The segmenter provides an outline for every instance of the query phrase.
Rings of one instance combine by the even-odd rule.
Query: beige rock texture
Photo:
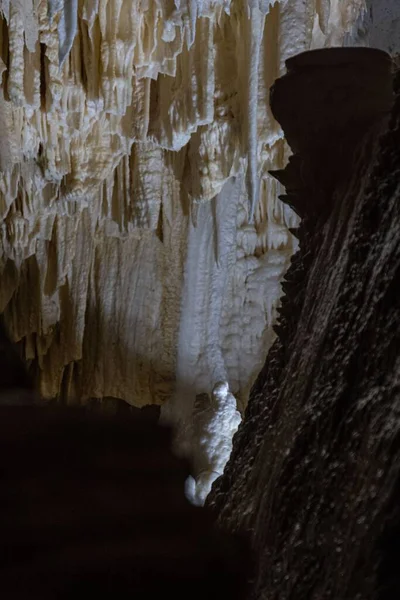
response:
[[[136,406],[166,403],[166,415],[184,421],[189,417],[196,395],[210,392],[217,382],[227,382],[242,411],[253,382],[275,337],[272,329],[281,293],[280,283],[297,243],[288,229],[297,225],[298,217],[277,198],[283,190],[267,171],[284,167],[290,151],[268,105],[269,87],[284,71],[284,60],[309,48],[341,45],[366,8],[363,0],[174,0],[0,0],[0,313],[35,375],[43,398],[84,403],[90,398],[116,397]]]

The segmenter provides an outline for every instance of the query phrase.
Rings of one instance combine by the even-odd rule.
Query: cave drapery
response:
[[[288,228],[297,225],[296,216],[278,200],[280,185],[268,175],[268,170],[283,167],[288,153],[281,129],[272,116],[268,103],[268,91],[289,56],[315,46],[340,45],[363,11],[363,0],[308,2],[289,0],[278,2],[136,2],[117,0],[43,1],[18,2],[1,2],[0,53],[1,88],[0,203],[1,274],[0,309],[14,341],[19,341],[45,398],[119,398],[138,406],[210,391],[217,381],[227,381],[242,408],[274,335],[271,328],[280,294],[280,282],[296,243]],[[255,207],[254,223],[249,222],[249,204]]]

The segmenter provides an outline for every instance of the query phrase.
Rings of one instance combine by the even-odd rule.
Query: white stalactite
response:
[[[258,119],[258,99],[259,77],[260,52],[261,42],[263,34],[265,17],[261,12],[258,7],[254,6],[250,8],[250,45],[249,60],[248,125],[247,130],[248,162],[246,178],[249,200],[249,222],[253,223],[256,208],[258,204],[260,183],[258,175]]]

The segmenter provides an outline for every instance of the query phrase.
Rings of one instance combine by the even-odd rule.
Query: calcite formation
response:
[[[1,0],[0,5],[0,171],[0,309],[13,340],[18,342],[44,398],[74,399],[84,403],[88,398],[116,397],[138,406],[168,400],[191,408],[196,394],[209,393],[216,382],[225,380],[243,410],[249,388],[274,337],[272,329],[280,294],[280,281],[297,243],[288,230],[299,222],[295,214],[277,199],[282,188],[267,172],[284,166],[288,151],[281,129],[269,109],[268,89],[281,72],[286,58],[310,47],[341,44],[365,10],[364,0],[339,0],[220,1],[48,0]]]
[[[221,382],[215,385],[210,398],[207,393],[198,395],[194,404],[192,415],[192,427],[190,432],[191,446],[187,454],[192,457],[192,474],[186,482],[186,495],[194,504],[202,506],[210,491],[214,481],[223,474],[224,467],[229,458],[232,448],[232,439],[241,421],[241,416],[236,407],[236,399],[230,392],[227,383]]]
[[[392,76],[393,64],[388,54],[372,49],[330,49],[302,54],[287,61],[287,74],[276,82],[271,95],[271,109],[282,125],[294,152],[285,169],[274,173],[286,186],[285,200],[303,217],[295,234],[300,238],[300,250],[293,257],[282,287],[285,292],[276,329],[278,337],[251,392],[245,417],[233,441],[233,452],[223,475],[215,484],[207,501],[223,528],[248,532],[257,559],[249,597],[256,599],[296,600],[389,599],[399,595],[398,544],[400,525],[400,411],[399,400],[400,348],[400,100],[400,73],[394,77],[395,102],[393,107]]]

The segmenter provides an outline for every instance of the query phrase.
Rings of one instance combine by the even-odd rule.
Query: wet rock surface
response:
[[[356,103],[344,106],[347,124],[338,131],[346,138],[346,146],[335,133],[337,117],[330,119],[327,106],[321,106],[315,116],[323,118],[324,127],[313,129],[313,139],[301,133],[302,103],[295,112],[289,74],[276,83],[271,100],[272,108],[285,130],[289,129],[295,151],[286,169],[275,175],[286,184],[287,200],[303,218],[297,233],[301,248],[293,258],[284,283],[277,339],[252,390],[245,418],[234,439],[232,454],[223,476],[215,483],[208,501],[222,526],[235,531],[246,531],[250,535],[257,560],[250,598],[322,600],[396,598],[399,594],[398,560],[400,492],[400,82],[398,74],[392,76],[385,55],[347,49],[347,95],[350,99],[360,88],[360,81],[372,83],[375,76],[386,84],[376,86],[378,102],[367,111],[365,103],[359,110]],[[327,50],[311,68],[307,61],[311,54],[297,61],[297,78],[306,77],[311,95],[313,82],[334,89],[336,76],[339,89],[342,82],[334,51]],[[369,114],[364,128],[359,126],[358,117],[363,110]],[[395,103],[387,87],[394,78]],[[323,98],[324,88],[317,91]]]

